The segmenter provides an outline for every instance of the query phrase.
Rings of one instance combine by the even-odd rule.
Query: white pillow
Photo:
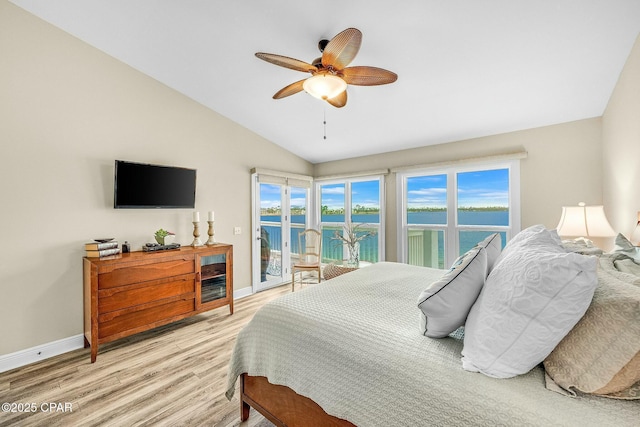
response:
[[[552,239],[557,245],[562,246],[562,240],[559,235],[556,228],[551,230],[548,230],[548,232]]]
[[[478,297],[487,275],[487,253],[484,247],[476,246],[457,259],[447,273],[439,280],[433,283],[419,295],[418,306],[420,310],[420,329],[422,334],[428,337],[437,338],[445,337],[464,324],[470,309]]]
[[[501,253],[502,249],[502,241],[500,233],[495,233],[490,235],[482,241],[477,244],[477,246],[485,248],[487,253],[487,273],[488,275],[495,265]]]
[[[613,252],[623,254],[633,259],[636,263],[640,263],[640,248],[635,246],[623,235],[620,232],[615,239],[615,247]]]
[[[563,247],[560,239],[555,230],[548,230],[542,225],[534,225],[523,230],[516,234],[506,245],[501,254],[500,258],[507,256],[510,252],[519,250],[522,248],[537,248],[559,253],[565,253],[566,251]]]
[[[597,282],[596,270],[597,258],[571,253],[558,253],[536,246],[515,249],[503,258],[489,275],[478,299],[471,309],[466,322],[462,363],[465,370],[482,373],[492,377],[507,378],[526,373],[543,360],[582,317],[590,304]]]

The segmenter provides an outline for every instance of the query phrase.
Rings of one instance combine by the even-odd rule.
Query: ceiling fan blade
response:
[[[303,83],[306,79],[298,81],[287,86],[283,88],[273,95],[273,99],[280,99],[297,93],[303,90]]]
[[[325,100],[328,102],[328,103],[335,107],[340,108],[346,105],[347,99],[347,90],[344,90],[343,92],[333,98]]]
[[[387,70],[375,67],[364,66],[346,67],[342,72],[343,78],[348,84],[364,86],[368,86],[381,85],[395,82],[397,79],[397,74]]]
[[[346,67],[355,57],[359,50],[362,39],[362,34],[358,29],[352,28],[348,28],[335,36],[326,46],[324,49],[322,57],[322,66],[327,67],[332,66],[337,69],[340,70]]]
[[[298,71],[307,72],[317,71],[317,67],[313,65],[300,60],[280,55],[260,52],[255,54],[255,56],[263,60],[279,66],[280,66]]]

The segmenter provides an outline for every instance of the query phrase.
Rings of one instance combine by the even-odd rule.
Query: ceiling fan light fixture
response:
[[[323,55],[310,63],[281,55],[262,52],[256,52],[255,57],[279,66],[306,73],[311,73],[311,77],[290,84],[281,89],[273,95],[273,99],[280,99],[304,91],[316,98],[325,101],[334,107],[341,108],[347,104],[347,85],[366,86],[374,86],[392,83],[397,80],[397,75],[390,71],[375,67],[365,66],[348,67],[358,52],[362,41],[362,34],[357,28],[347,28],[328,41],[322,39],[318,46]]]
[[[322,100],[330,99],[342,93],[347,87],[347,83],[341,78],[335,75],[327,73],[317,73],[303,82],[303,87],[306,92],[315,97]]]

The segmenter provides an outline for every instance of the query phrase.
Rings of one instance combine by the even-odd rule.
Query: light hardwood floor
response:
[[[223,427],[272,425],[253,410],[248,422],[240,423],[238,393],[230,403],[225,396],[227,367],[237,334],[263,304],[291,290],[289,284],[236,300],[234,315],[225,307],[130,337],[100,346],[96,363],[91,364],[89,349],[76,350],[47,360],[0,374],[0,402],[35,404],[36,412],[0,412],[0,426],[215,426]],[[42,404],[52,403],[71,405],[71,412],[42,411]]]

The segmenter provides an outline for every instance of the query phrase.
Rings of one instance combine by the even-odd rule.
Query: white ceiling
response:
[[[309,1],[277,0],[12,0],[21,7],[309,161],[315,163],[484,136],[598,116],[602,114],[633,43],[640,32],[640,0],[457,0],[353,1],[337,0]],[[266,63],[253,56],[258,51],[280,54],[310,62],[320,55],[316,43],[323,38],[329,39],[350,26],[363,31],[362,48],[351,65],[365,65],[385,68],[398,74],[398,82],[383,86],[348,88],[348,105],[339,110],[303,92],[278,101],[271,96],[285,85],[304,78],[306,74]],[[323,117],[326,113],[326,141],[324,137]]]

